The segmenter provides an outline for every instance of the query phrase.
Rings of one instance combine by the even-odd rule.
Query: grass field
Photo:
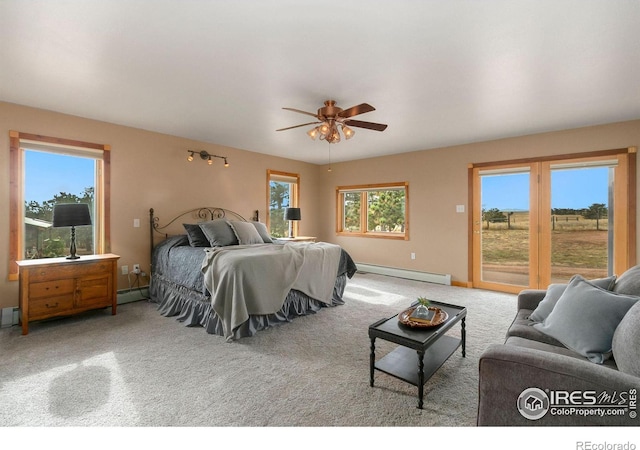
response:
[[[577,273],[592,277],[607,276],[608,244],[607,220],[600,220],[598,224],[595,219],[585,219],[579,216],[554,216],[554,223],[552,227],[552,278],[567,279]],[[509,222],[483,223],[482,238],[483,270],[515,274],[524,274],[528,273],[529,249],[529,222],[527,213],[513,213]]]

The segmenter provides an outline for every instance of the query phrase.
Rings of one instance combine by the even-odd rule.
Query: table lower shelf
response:
[[[379,360],[375,362],[375,369],[400,379],[415,386],[419,386],[418,367],[418,356],[416,350],[401,346],[399,346]],[[424,377],[423,382],[426,382],[458,348],[463,343],[461,339],[445,335],[441,337],[431,346],[425,351],[424,360]]]

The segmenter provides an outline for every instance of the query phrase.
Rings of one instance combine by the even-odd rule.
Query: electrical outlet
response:
[[[140,274],[140,265],[138,264],[134,264],[133,267],[133,273],[136,274]]]
[[[129,273],[128,266],[126,265],[122,265],[124,266],[121,266],[122,275],[127,275]]]
[[[416,255],[413,251],[410,255],[410,257],[413,261],[414,260],[416,259]]]

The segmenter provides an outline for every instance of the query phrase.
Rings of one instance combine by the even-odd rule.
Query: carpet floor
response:
[[[0,425],[11,427],[33,426],[120,427],[412,427],[435,426],[464,427],[475,425],[477,401],[478,359],[490,343],[501,343],[515,312],[515,295],[453,287],[358,272],[346,285],[345,305],[330,308],[229,344],[221,337],[207,334],[201,327],[190,328],[157,313],[155,304],[144,301],[120,305],[116,317],[107,309],[67,318],[34,323],[25,337],[17,326],[0,330]],[[467,307],[467,358],[457,350],[426,384],[424,410],[417,409],[417,388],[377,371],[375,387],[369,387],[369,350],[368,325],[382,318],[392,316],[410,305],[419,296]],[[394,349],[393,344],[377,340],[377,356]],[[449,333],[459,335],[460,327],[456,325]]]

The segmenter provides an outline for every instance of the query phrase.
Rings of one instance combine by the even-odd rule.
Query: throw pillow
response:
[[[616,362],[617,367],[621,372],[640,377],[640,358],[638,358],[638,351],[640,348],[640,302],[638,302],[626,314],[618,326],[614,334],[612,345],[613,356]]]
[[[249,222],[235,221],[228,221],[229,225],[233,230],[237,238],[240,245],[264,244],[264,242],[262,238],[253,224]]]
[[[629,269],[622,274],[617,280],[613,288],[613,291],[622,294],[640,296],[640,264]]]
[[[547,318],[555,306],[557,302],[568,286],[567,284],[551,284],[547,289],[546,295],[529,317],[530,320],[541,323]],[[589,280],[592,284],[607,290],[611,290],[616,280],[616,276],[611,276],[611,277]],[[571,282],[576,276],[580,277],[580,275],[576,275],[569,281]]]
[[[612,349],[612,339],[617,327],[629,309],[638,301],[640,297],[619,294],[597,287],[580,276],[574,276],[548,317],[541,323],[533,324],[534,328],[554,338],[570,349],[596,363],[601,364],[610,356]]]
[[[200,227],[207,238],[211,247],[217,247],[233,245],[238,245],[238,240],[226,220],[215,220],[213,221],[207,222],[200,224]]]
[[[198,224],[182,224],[186,231],[190,246],[195,247],[209,247],[210,244],[209,241]]]
[[[273,241],[265,224],[260,222],[254,221],[250,223],[252,223],[260,235],[264,243],[273,243]]]

